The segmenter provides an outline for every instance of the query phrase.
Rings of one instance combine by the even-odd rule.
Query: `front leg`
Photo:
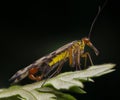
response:
[[[94,65],[90,55],[89,52],[86,52],[80,56],[85,58],[85,62],[84,65],[86,69],[87,61],[87,57],[88,57],[92,66]]]

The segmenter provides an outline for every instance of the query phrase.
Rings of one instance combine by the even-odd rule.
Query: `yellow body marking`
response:
[[[84,41],[81,41],[80,44],[80,50],[84,50],[85,45]]]
[[[69,56],[69,52],[68,51],[64,51],[64,52],[60,54],[53,58],[51,62],[49,64],[50,67],[60,61],[68,57]]]
[[[55,56],[49,64],[50,68],[51,67],[58,62],[68,57],[69,57],[69,50],[68,52],[67,50]],[[82,41],[80,41],[78,42],[72,46],[72,49],[75,50],[75,47],[79,45],[80,46],[80,50],[84,50],[85,43]]]

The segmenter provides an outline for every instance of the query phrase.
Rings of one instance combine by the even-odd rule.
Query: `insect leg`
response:
[[[58,68],[57,69],[51,76],[51,77],[55,76],[60,73],[61,70],[63,66],[64,62],[65,61],[61,61],[59,64]]]
[[[87,60],[87,55],[90,61],[91,65],[94,65],[91,57],[89,53],[90,52],[87,52],[85,53],[81,56],[85,58],[85,66],[86,68]]]
[[[58,74],[59,74],[59,73],[61,70],[63,66],[63,64],[68,60],[65,58],[63,58],[63,60],[57,63],[59,64],[57,65],[58,67],[56,70],[51,76],[52,77]],[[67,53],[66,55],[63,57],[66,57]]]
[[[87,66],[87,54],[85,57],[84,67],[86,68]]]
[[[78,46],[76,46],[76,51],[74,53],[74,59],[76,70],[81,70],[80,63],[80,50]]]
[[[70,48],[68,49],[69,53],[69,58],[68,56],[69,60],[69,65],[74,68],[75,67],[76,67],[77,54],[76,46],[72,47],[74,48]]]
[[[48,79],[58,74],[59,74],[59,73],[61,70],[63,66],[64,62],[65,61],[61,61],[59,64],[59,65],[56,71],[49,76],[48,77],[46,76],[47,77],[43,83],[42,82],[41,88],[43,86]]]
[[[89,53],[89,51],[87,54],[89,58],[91,65],[94,65],[91,57]]]
[[[77,64],[78,70],[81,70],[80,63],[80,49],[81,48],[77,47]]]
[[[72,66],[73,64],[73,52],[72,48],[70,48],[68,49],[69,53],[69,65]]]

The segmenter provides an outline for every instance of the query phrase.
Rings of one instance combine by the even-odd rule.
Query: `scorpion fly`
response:
[[[80,64],[80,60],[81,58],[85,58],[85,67],[86,65],[86,61],[88,57],[92,66],[93,64],[90,54],[88,53],[90,52],[84,52],[85,47],[86,45],[94,50],[95,54],[98,55],[99,53],[99,52],[95,47],[90,40],[90,38],[91,32],[96,21],[96,20],[98,17],[105,4],[105,2],[103,6],[103,7],[98,6],[98,12],[95,17],[91,25],[90,30],[88,36],[89,37],[85,37],[80,40],[76,40],[65,45],[61,47],[55,51],[54,51],[46,56],[43,57],[37,60],[33,63],[26,67],[18,71],[11,77],[9,81],[12,81],[13,84],[17,83],[22,80],[26,77],[28,76],[31,80],[38,81],[42,80],[43,79],[47,79],[52,77],[58,74],[61,70],[63,66],[66,61],[69,61],[69,65],[72,67],[76,68],[76,70],[80,70],[81,69]],[[39,75],[37,74],[40,73]]]

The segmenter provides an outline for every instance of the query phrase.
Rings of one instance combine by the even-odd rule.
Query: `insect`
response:
[[[17,83],[23,79],[28,76],[31,80],[39,81],[43,79],[44,78],[50,78],[58,74],[61,70],[63,66],[66,61],[69,61],[69,65],[72,67],[76,68],[76,70],[80,70],[81,69],[80,62],[80,61],[82,57],[85,58],[85,67],[86,65],[86,61],[88,57],[91,63],[92,66],[93,64],[90,54],[88,53],[90,52],[84,52],[85,47],[86,45],[93,49],[96,55],[100,54],[99,53],[99,52],[94,46],[90,40],[91,31],[92,31],[94,24],[96,21],[96,20],[100,13],[103,8],[98,7],[98,12],[93,21],[91,25],[88,37],[85,37],[80,40],[76,40],[65,45],[53,52],[37,60],[33,63],[26,67],[16,72],[10,79],[10,81],[13,81],[13,83]],[[56,69],[50,76],[49,74],[55,69]],[[40,72],[41,72],[40,75],[36,75]]]

